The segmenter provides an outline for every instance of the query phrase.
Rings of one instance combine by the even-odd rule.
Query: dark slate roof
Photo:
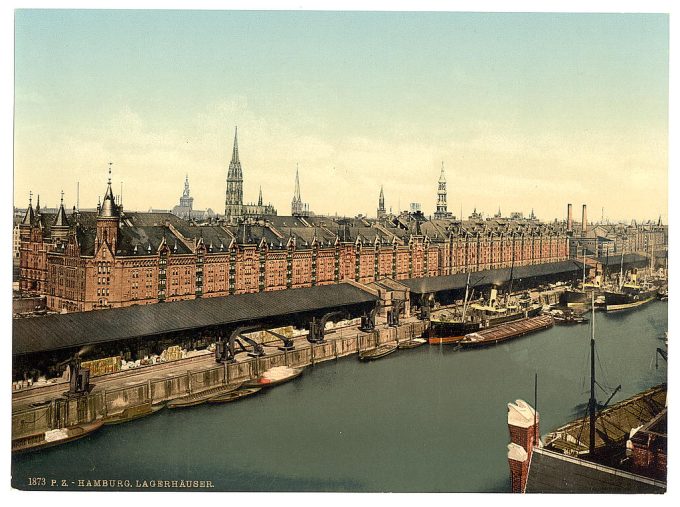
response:
[[[399,281],[408,287],[412,292],[418,294],[465,288],[467,281],[467,273],[459,273],[452,275],[433,277],[414,278]],[[579,263],[571,260],[557,262],[515,267],[513,273],[513,280],[525,278],[581,271],[582,267]],[[498,269],[477,271],[470,274],[470,286],[483,285],[501,285],[510,281],[511,267]]]
[[[526,487],[526,493],[664,493],[666,488],[664,483],[615,469],[541,449],[536,449],[532,453]]]
[[[233,324],[279,317],[296,313],[321,310],[375,301],[376,297],[350,284],[343,283],[333,285],[207,298],[77,313],[61,314],[13,320],[13,355],[17,355],[82,346],[131,338],[156,335],[203,327]]]
[[[623,254],[623,263],[628,264],[650,262],[648,257],[646,256],[634,253]],[[597,260],[600,263],[609,266],[616,265],[620,266],[621,262],[621,254],[612,254],[608,256],[598,257]]]
[[[299,217],[291,216],[268,216],[265,220],[282,233],[284,233],[284,229],[291,227],[307,227],[303,221]]]
[[[140,255],[144,255],[151,253],[156,254],[164,238],[167,245],[172,253],[183,254],[191,253],[191,251],[169,228],[162,226],[137,226],[133,227],[120,227],[120,240],[117,247],[117,254],[129,256]],[[137,246],[137,252],[134,251]]]

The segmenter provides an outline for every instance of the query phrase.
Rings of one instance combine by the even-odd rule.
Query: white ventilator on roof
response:
[[[528,428],[534,424],[534,420],[535,410],[529,404],[522,400],[518,399],[515,403],[508,403],[508,424],[517,427]],[[536,412],[536,418],[538,421],[538,415]]]

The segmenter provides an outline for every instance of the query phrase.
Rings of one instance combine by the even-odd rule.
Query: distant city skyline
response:
[[[566,218],[566,203],[587,204],[590,220],[618,220],[668,219],[668,15],[651,14],[482,14],[478,13],[146,11],[17,10],[15,20],[15,70],[14,205],[25,208],[30,190],[41,196],[41,205],[57,206],[63,188],[67,207],[76,204],[76,184],[80,181],[80,207],[93,208],[105,190],[108,162],[113,162],[114,190],[123,182],[123,203],[127,209],[171,209],[179,200],[188,173],[195,208],[223,213],[227,171],[231,155],[234,127],[238,126],[245,202],[257,202],[258,191],[283,214],[288,214],[298,165],[302,198],[318,214],[375,216],[381,185],[387,210],[408,209],[410,202],[419,202],[426,217],[434,213],[442,160],[448,184],[448,212],[466,217],[476,208],[492,216],[500,206],[504,216],[515,210],[547,220]]]

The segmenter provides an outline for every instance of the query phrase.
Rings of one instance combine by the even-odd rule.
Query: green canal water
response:
[[[209,480],[220,491],[509,492],[509,476],[506,454],[507,443],[506,404],[520,397],[534,403],[534,373],[538,373],[538,402],[542,434],[584,413],[589,387],[589,325],[554,328],[488,349],[460,351],[446,346],[428,346],[398,352],[373,363],[361,363],[353,356],[308,368],[300,378],[249,399],[226,405],[205,405],[177,411],[168,410],[122,425],[106,427],[85,439],[43,451],[13,457],[13,485],[24,489],[30,476],[65,481],[72,490],[79,480],[129,480],[132,487],[144,480]],[[633,312],[596,315],[597,373],[599,384],[612,390],[619,384],[623,386],[613,403],[666,380],[667,367],[663,359],[655,369],[656,347],[662,347],[668,314],[667,303],[655,302]],[[605,402],[610,392],[598,392],[598,399]]]

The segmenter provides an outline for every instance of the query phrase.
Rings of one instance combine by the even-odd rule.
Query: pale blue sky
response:
[[[426,215],[434,211],[437,177],[443,159],[447,173],[450,211],[468,214],[474,206],[487,212],[535,209],[540,218],[564,217],[567,202],[589,204],[592,218],[599,217],[602,206],[610,219],[667,216],[668,16],[645,14],[538,14],[165,11],[20,11],[16,12],[15,91],[15,204],[24,206],[30,188],[49,205],[56,204],[62,187],[69,205],[75,202],[76,180],[81,182],[80,206],[94,206],[105,185],[107,162],[114,161],[114,183],[124,180],[124,203],[129,209],[170,208],[178,201],[185,173],[189,174],[195,206],[223,212],[225,183],[234,126],[238,125],[247,201],[256,200],[258,185],[283,215],[289,213],[295,167],[299,162],[303,197],[316,212],[375,213],[379,188],[383,183],[388,206],[406,208],[411,201],[421,202]]]

